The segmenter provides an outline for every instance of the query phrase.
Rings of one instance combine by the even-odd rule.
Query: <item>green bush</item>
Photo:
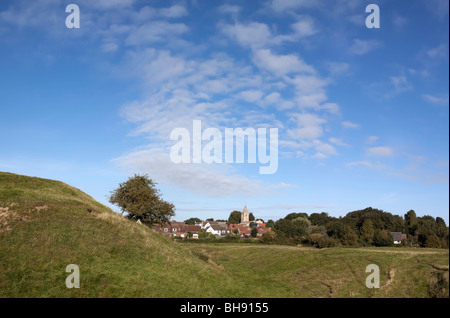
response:
[[[319,233],[314,233],[309,236],[306,241],[310,244],[309,245],[320,249],[325,248],[329,248],[338,246],[338,241],[326,235],[323,235]]]

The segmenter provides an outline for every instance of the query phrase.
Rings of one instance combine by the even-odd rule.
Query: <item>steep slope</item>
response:
[[[146,227],[124,219],[83,192],[61,182],[0,172],[0,297],[215,297],[246,296],[240,294],[245,289],[232,279],[227,272],[213,263],[202,260],[183,246],[177,244]],[[67,289],[65,282],[68,275],[65,270],[68,264],[77,264],[80,270],[80,289]]]

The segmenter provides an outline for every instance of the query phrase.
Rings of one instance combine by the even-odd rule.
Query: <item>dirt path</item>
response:
[[[448,250],[438,251],[423,251],[413,250],[415,251],[397,250],[399,251],[388,249],[390,250],[385,250],[379,249],[375,250],[375,249],[360,248],[358,249],[353,249],[356,251],[361,251],[368,252],[379,253],[396,254],[394,253],[400,254],[419,255],[424,255],[443,254],[448,254]]]
[[[386,283],[382,288],[388,287],[393,281],[396,273],[396,270],[394,269],[390,269],[388,273],[388,279]]]
[[[420,260],[416,258],[415,260],[419,263],[427,265],[433,268],[434,269],[441,271],[449,271],[449,266],[441,265],[435,265],[423,262]]]

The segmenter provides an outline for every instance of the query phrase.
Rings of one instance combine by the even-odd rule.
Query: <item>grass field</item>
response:
[[[440,295],[448,297],[448,281],[449,255],[448,250],[430,249],[394,248],[346,248],[318,249],[284,246],[275,246],[236,244],[188,244],[191,249],[202,254],[215,264],[246,285],[250,295],[257,297],[373,297],[394,298],[415,297],[426,298],[432,295],[430,288],[436,288],[436,282],[439,272],[443,274],[446,280],[446,290]],[[368,264],[375,264],[379,266],[380,272],[380,289],[370,289],[366,287],[366,278],[371,274],[365,272]]]
[[[448,275],[449,255],[448,250],[428,249],[377,248],[355,249],[315,249],[286,246],[268,246],[256,244],[182,244],[175,242],[148,228],[125,219],[79,190],[57,181],[29,177],[0,172],[0,297],[229,297],[413,297],[448,296]],[[381,288],[376,290],[366,288],[365,281],[368,274],[365,270],[368,264],[376,264],[380,267]],[[80,289],[68,289],[64,283],[68,274],[64,271],[69,263],[80,266]]]

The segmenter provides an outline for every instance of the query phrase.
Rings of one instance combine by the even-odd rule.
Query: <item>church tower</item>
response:
[[[249,223],[249,213],[246,206],[245,206],[241,214],[241,224],[244,224],[249,225],[250,221]]]

